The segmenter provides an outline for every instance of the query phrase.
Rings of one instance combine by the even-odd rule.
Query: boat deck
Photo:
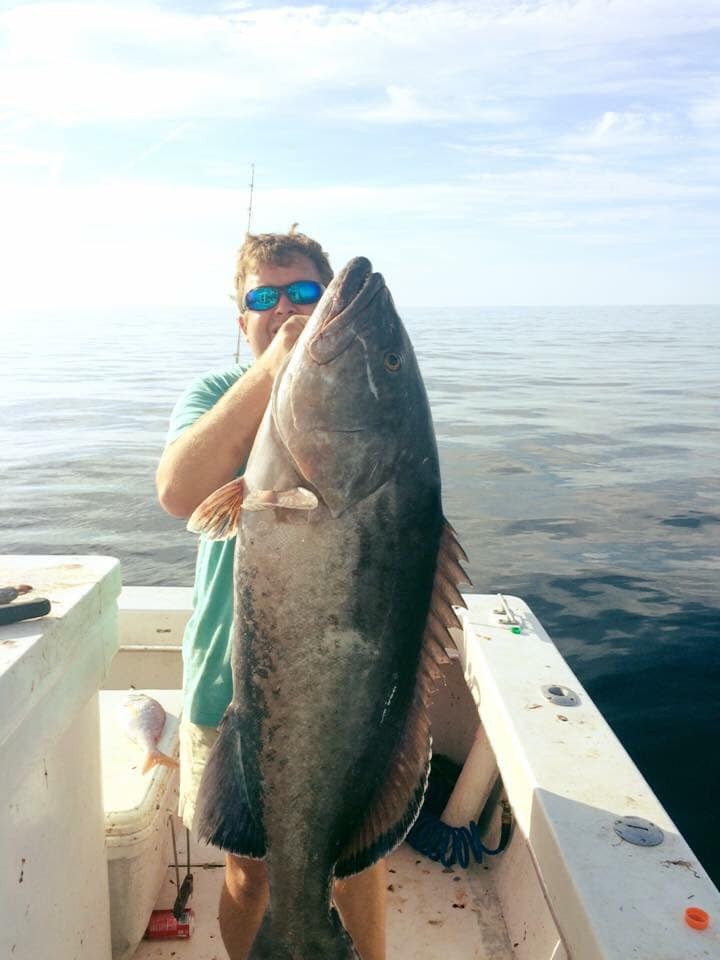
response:
[[[408,844],[404,844],[388,858],[388,957],[412,960],[435,960],[443,956],[462,957],[466,960],[510,960],[513,956],[499,903],[491,880],[492,868],[474,865],[469,869],[447,869],[417,854]],[[143,940],[134,955],[134,960],[226,960],[227,956],[220,937],[217,918],[217,907],[223,875],[222,855],[205,846],[196,846],[193,842],[191,851],[194,891],[189,905],[194,911],[196,927],[190,940]],[[174,867],[170,867],[157,904],[158,909],[172,907],[176,892]],[[180,865],[186,860],[184,844],[177,844]],[[181,826],[176,832],[184,837]],[[208,851],[213,855],[208,863]]]

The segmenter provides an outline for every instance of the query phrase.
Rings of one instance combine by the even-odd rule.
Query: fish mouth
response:
[[[373,273],[371,261],[364,257],[356,257],[351,260],[330,284],[315,312],[307,344],[307,350],[311,358],[318,364],[325,364],[334,359],[352,343],[358,331],[358,322],[375,298],[385,287],[384,279],[379,273]]]

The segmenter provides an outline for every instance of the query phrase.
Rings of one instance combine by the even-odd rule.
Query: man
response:
[[[204,377],[192,385],[179,400],[172,413],[167,446],[159,463],[156,480],[160,503],[171,516],[187,517],[209,494],[242,472],[270,395],[274,379],[333,274],[326,255],[316,241],[293,231],[287,234],[248,235],[239,252],[234,286],[240,311],[239,324],[255,359],[251,366]],[[184,706],[181,733],[180,815],[191,830],[200,778],[220,721],[232,697],[230,657],[233,610],[233,568],[234,540],[220,542],[203,540],[199,543],[192,614],[183,640]],[[269,894],[264,862],[226,854],[225,884],[221,894],[219,917],[221,934],[231,960],[245,960],[266,909]],[[362,960],[384,960],[386,871],[383,860],[359,875],[334,883],[334,900]]]

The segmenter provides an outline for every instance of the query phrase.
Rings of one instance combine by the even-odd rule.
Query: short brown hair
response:
[[[323,285],[327,286],[334,276],[328,257],[318,242],[302,233],[296,232],[294,224],[286,234],[268,233],[254,235],[247,234],[237,256],[234,283],[235,295],[241,310],[245,307],[242,301],[245,277],[261,264],[274,264],[286,266],[299,256],[307,257],[315,266]]]

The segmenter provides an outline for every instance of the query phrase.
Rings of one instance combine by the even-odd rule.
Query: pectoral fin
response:
[[[210,495],[198,506],[189,519],[187,529],[193,533],[202,534],[213,540],[227,540],[237,535],[241,510],[269,510],[277,508],[301,510],[310,510],[316,508],[319,500],[311,491],[301,487],[297,487],[282,491],[266,490],[248,491],[244,480],[241,476],[224,485]]]

